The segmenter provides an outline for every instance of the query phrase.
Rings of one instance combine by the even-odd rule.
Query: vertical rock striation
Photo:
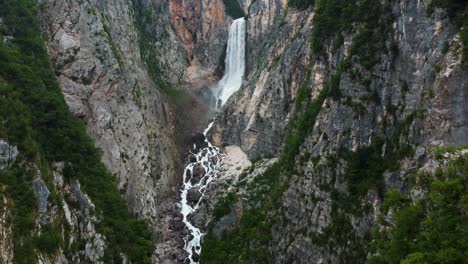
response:
[[[86,123],[88,133],[95,139],[97,146],[103,150],[103,162],[111,172],[117,176],[119,188],[127,199],[131,212],[144,219],[156,230],[159,224],[158,206],[169,197],[173,197],[177,181],[178,156],[172,135],[171,110],[164,96],[149,76],[147,69],[140,56],[139,42],[132,3],[128,1],[69,1],[51,0],[44,3],[42,14],[43,26],[47,37],[49,50],[57,77],[66,101],[72,112]],[[184,61],[183,54],[173,53],[168,55],[167,61]],[[177,77],[177,62],[173,72]]]
[[[178,0],[176,1],[169,1],[169,15],[171,23],[176,33],[179,37],[186,51],[190,66],[186,76],[186,81],[190,82],[197,81],[202,81],[207,78],[213,78],[213,75],[220,75],[221,72],[219,67],[223,67],[223,60],[225,52],[228,35],[229,26],[232,20],[225,15],[223,0],[199,0],[195,1],[185,0]]]
[[[250,7],[247,24],[247,36],[246,74],[243,85],[233,100],[228,103],[218,117],[214,127],[213,135],[215,144],[224,143],[241,146],[243,150],[247,152],[250,158],[255,159],[260,156],[272,156],[276,154],[279,148],[286,129],[292,108],[291,106],[298,88],[305,76],[309,53],[310,23],[311,19],[310,11],[296,12],[287,10],[286,1],[270,0],[255,1]]]
[[[260,233],[247,240],[243,228],[238,234],[234,228],[229,237],[237,245],[244,242],[248,245],[266,243],[257,236],[269,237],[269,242],[264,251],[228,255],[234,257],[255,259],[262,262],[265,253],[275,263],[314,263],[365,262],[368,249],[370,228],[378,224],[379,207],[386,191],[395,188],[405,193],[409,191],[408,178],[420,166],[433,163],[431,151],[436,146],[466,146],[468,74],[461,69],[462,45],[458,29],[443,9],[437,9],[429,16],[426,1],[384,1],[378,5],[366,6],[338,12],[357,12],[355,25],[341,29],[335,13],[319,5],[327,1],[316,1],[317,5],[303,11],[287,7],[285,1],[257,0],[248,6],[248,67],[243,85],[237,94],[227,103],[214,124],[212,140],[217,145],[227,144],[238,145],[252,158],[267,156],[280,156],[280,168],[274,167],[262,176],[247,171],[244,179],[251,179],[255,183],[246,187],[240,183],[234,193],[240,197],[237,202],[243,203],[244,214],[249,207],[262,209],[265,203],[271,206],[272,200],[279,196],[278,203],[269,208],[268,217],[273,223],[268,233]],[[212,250],[202,262],[221,257],[228,243],[217,244],[210,233],[206,246]],[[380,14],[374,23],[359,19],[367,16],[358,10]],[[249,225],[249,232],[262,232],[264,222]],[[271,199],[258,194],[265,188],[270,191]],[[273,176],[278,174],[278,179],[269,185]],[[230,208],[238,208],[239,204],[232,204]]]

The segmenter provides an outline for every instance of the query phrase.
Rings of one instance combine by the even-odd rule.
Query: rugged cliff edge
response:
[[[265,166],[264,161],[257,162],[229,185],[230,194],[211,199],[208,207],[213,220],[206,228],[210,231],[204,241],[201,262],[216,263],[222,260],[257,262],[294,263],[361,263],[367,261],[398,262],[409,254],[403,250],[399,259],[392,259],[390,245],[384,251],[382,245],[371,247],[370,241],[379,241],[371,231],[374,226],[380,231],[401,228],[401,214],[396,219],[381,209],[381,202],[386,201],[387,191],[395,189],[414,203],[435,187],[421,182],[424,174],[436,185],[435,153],[439,147],[450,146],[460,147],[468,144],[467,124],[468,74],[462,68],[465,47],[460,37],[464,5],[458,6],[459,14],[440,2],[418,1],[352,1],[348,3],[333,1],[291,1],[257,0],[244,7],[248,12],[248,67],[244,84],[236,96],[231,99],[217,119],[211,137],[216,144],[239,145],[252,159],[279,157],[274,165]],[[458,167],[461,187],[466,186],[466,174]],[[420,252],[409,259],[424,259],[434,253]],[[454,206],[462,207],[457,197],[452,202]],[[462,208],[453,215],[466,215]],[[461,251],[458,243],[453,250]],[[422,173],[420,168],[432,168]],[[387,223],[382,222],[380,217],[386,217]],[[466,162],[466,156],[457,162]],[[419,211],[423,216],[430,213]]]

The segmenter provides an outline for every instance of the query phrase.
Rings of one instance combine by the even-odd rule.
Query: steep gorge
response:
[[[370,1],[232,0],[136,0],[128,1],[88,0],[73,1],[55,0],[3,0],[0,24],[2,61],[0,81],[3,123],[0,127],[0,189],[2,196],[0,215],[0,262],[5,263],[104,263],[193,263],[241,263],[398,263],[405,258],[405,263],[438,262],[443,255],[447,263],[459,263],[464,258],[459,254],[463,245],[466,190],[468,130],[468,75],[466,70],[467,26],[466,3],[454,0],[413,1],[401,0]],[[241,15],[246,17],[245,67],[243,77],[228,81],[241,88],[231,96],[222,96],[222,108],[210,107],[209,101],[216,95],[216,84],[230,69],[224,67],[230,24]],[[439,214],[445,214],[455,229],[445,228],[446,238],[434,238],[433,230],[442,230]],[[202,196],[197,193],[183,186],[189,178],[192,185],[204,178]],[[31,20],[23,25],[7,13],[24,14]],[[196,229],[195,247],[201,237],[201,251],[188,249]],[[438,253],[422,251],[427,237]],[[42,83],[40,95],[32,92],[33,83]],[[41,27],[52,68],[42,47]],[[193,209],[188,215],[180,212],[186,203]],[[205,139],[200,132],[213,120]],[[35,35],[34,42],[23,42],[22,37]],[[404,232],[409,221],[416,232]],[[41,113],[48,122],[35,124]],[[30,68],[16,69],[22,60]],[[215,174],[205,166],[217,165]],[[21,120],[17,127],[10,125],[14,119]],[[101,158],[91,139],[102,152]],[[29,80],[29,75],[41,77]]]

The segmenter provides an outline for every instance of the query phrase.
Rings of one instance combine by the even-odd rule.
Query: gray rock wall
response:
[[[276,221],[271,231],[272,237],[270,251],[275,263],[348,263],[354,258],[362,260],[365,256],[367,241],[366,235],[376,223],[382,196],[372,187],[364,197],[348,202],[366,208],[363,213],[354,215],[342,209],[352,228],[345,237],[336,237],[331,232],[336,220],[336,194],[349,194],[349,181],[346,168],[349,162],[339,156],[342,150],[356,150],[376,144],[377,138],[384,138],[389,141],[382,146],[382,153],[386,152],[392,136],[399,145],[410,145],[416,151],[411,156],[398,160],[398,168],[384,171],[385,190],[396,188],[407,192],[407,176],[419,165],[431,162],[429,152],[434,146],[451,145],[467,145],[467,118],[468,74],[460,69],[462,43],[459,38],[458,31],[443,10],[438,9],[428,18],[426,10],[428,1],[395,1],[390,7],[393,17],[392,31],[385,45],[395,44],[394,51],[382,52],[380,62],[367,71],[355,63],[350,67],[361,74],[357,79],[349,71],[342,73],[339,85],[340,95],[338,99],[326,98],[310,134],[304,139],[295,162],[294,172],[284,172],[283,176],[288,179],[288,188],[283,194],[280,208],[270,214]],[[253,158],[269,155],[278,156],[290,121],[295,109],[293,104],[298,88],[305,78],[306,67],[310,63],[311,77],[306,90],[312,98],[316,98],[339,64],[349,53],[354,34],[344,31],[344,46],[333,52],[332,46],[325,43],[325,57],[309,62],[310,38],[313,13],[311,9],[304,11],[289,9],[280,1],[257,0],[249,6],[248,35],[248,67],[243,85],[237,94],[231,99],[217,119],[211,137],[216,144],[237,144]],[[444,54],[443,47],[447,45],[450,49]],[[362,82],[367,79],[371,83],[367,86]],[[370,99],[376,94],[380,100]]]
[[[103,150],[103,162],[111,172],[117,176],[119,188],[127,199],[131,211],[149,222],[154,229],[158,228],[159,204],[169,197],[174,197],[178,174],[178,155],[172,138],[171,110],[164,96],[150,78],[140,55],[139,40],[133,15],[132,1],[116,1],[94,0],[73,1],[52,0],[46,1],[41,15],[48,43],[49,52],[66,101],[73,113],[85,122],[88,132],[94,139],[97,146]],[[185,62],[182,54],[174,52],[166,56],[166,61]],[[177,76],[177,72],[184,67],[177,63],[173,63],[171,76]]]
[[[310,11],[297,12],[293,11],[287,11],[286,1],[266,0],[259,0],[251,4],[247,24],[247,55],[246,72],[244,76],[244,82],[241,88],[226,105],[216,120],[212,133],[213,143],[220,145],[226,143],[240,146],[252,159],[262,156],[272,156],[277,153],[289,121],[295,95],[298,88],[305,76],[309,55],[310,24],[311,20]]]

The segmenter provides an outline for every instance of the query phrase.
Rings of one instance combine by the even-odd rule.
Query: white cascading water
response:
[[[245,18],[240,18],[235,20],[234,20],[230,28],[225,63],[225,72],[222,78],[216,86],[215,89],[215,94],[221,105],[225,103],[233,93],[239,89],[242,83],[242,80],[245,69],[245,39],[246,33]]]
[[[201,250],[201,239],[203,235],[202,231],[190,222],[189,216],[197,211],[203,198],[208,185],[218,174],[220,166],[220,160],[221,156],[219,148],[215,147],[207,140],[206,135],[213,125],[212,121],[202,135],[206,136],[201,147],[194,145],[193,151],[197,153],[192,153],[191,157],[184,170],[183,179],[183,188],[181,194],[181,212],[183,216],[183,221],[188,229],[191,236],[185,238],[185,249],[188,254],[186,262],[191,263],[198,263]],[[241,87],[245,66],[245,18],[240,18],[233,21],[230,27],[225,64],[225,73],[223,77],[215,87],[215,94],[218,100],[218,105],[223,105],[229,98],[229,97]],[[197,192],[199,197],[195,202],[188,199],[189,193],[194,191]],[[203,170],[202,176],[197,178],[194,173],[194,169],[199,171],[201,166]]]

